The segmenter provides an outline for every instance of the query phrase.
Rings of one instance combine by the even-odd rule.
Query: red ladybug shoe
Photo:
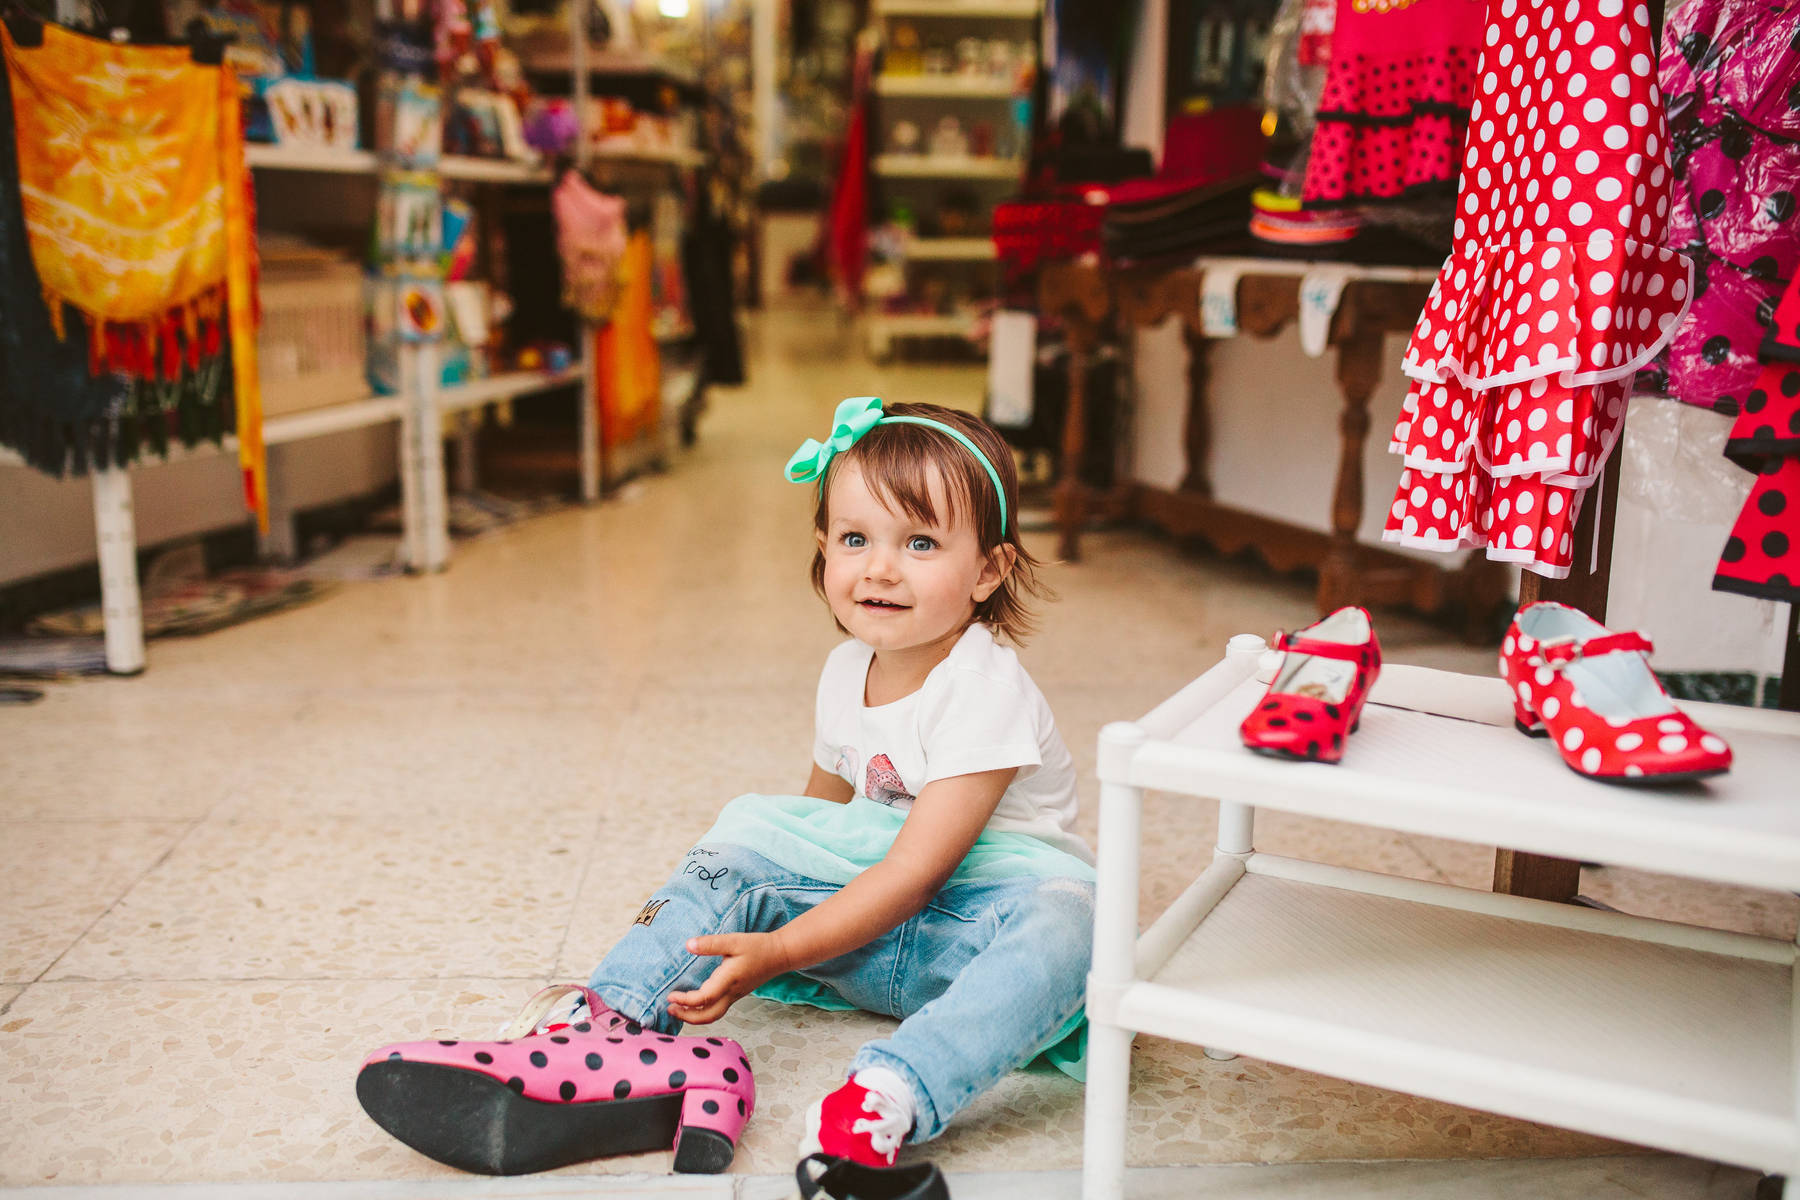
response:
[[[1242,724],[1240,732],[1244,745],[1257,753],[1303,761],[1338,763],[1342,758],[1345,738],[1358,727],[1363,706],[1380,670],[1381,654],[1368,612],[1360,607],[1347,607],[1294,634],[1278,634],[1274,648],[1287,653],[1267,694]]]
[[[1647,664],[1652,642],[1636,632],[1614,633],[1577,610],[1551,601],[1528,605],[1517,614],[1502,644],[1498,670],[1512,690],[1517,728],[1531,736],[1552,738],[1567,765],[1578,773],[1607,783],[1664,784],[1704,778],[1728,771],[1733,753],[1725,741],[1700,727],[1674,705]]]

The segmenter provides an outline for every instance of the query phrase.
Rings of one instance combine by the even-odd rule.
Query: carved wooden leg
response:
[[[1095,330],[1072,318],[1068,323],[1069,365],[1068,396],[1063,434],[1061,475],[1055,491],[1055,511],[1060,533],[1059,557],[1066,562],[1079,561],[1079,535],[1085,516],[1086,487],[1080,476],[1085,450],[1087,424],[1085,386],[1090,352],[1096,341]]]
[[[1212,434],[1207,386],[1210,374],[1210,352],[1213,341],[1184,325],[1184,335],[1189,357],[1188,375],[1189,399],[1186,421],[1186,446],[1187,468],[1179,489],[1211,499],[1212,493],[1209,468],[1210,449]]]
[[[1317,604],[1321,616],[1357,600],[1360,590],[1360,558],[1356,535],[1362,519],[1364,494],[1362,465],[1365,443],[1370,424],[1369,401],[1382,369],[1382,335],[1379,329],[1353,328],[1339,345],[1337,377],[1345,400],[1340,419],[1340,457],[1331,516],[1332,544],[1320,568]]]

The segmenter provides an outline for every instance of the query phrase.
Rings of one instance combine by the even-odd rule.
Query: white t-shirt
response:
[[[852,638],[829,653],[817,690],[814,762],[849,782],[858,795],[905,811],[923,787],[938,779],[1010,767],[1019,768],[985,828],[1027,834],[1093,863],[1093,852],[1072,830],[1077,811],[1074,766],[1046,701],[1011,649],[998,644],[987,626],[976,621],[915,692],[889,704],[871,707],[863,703],[873,648]]]

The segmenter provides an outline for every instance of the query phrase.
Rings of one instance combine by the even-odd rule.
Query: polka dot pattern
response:
[[[1800,604],[1800,362],[1784,362],[1777,356],[1764,369],[1748,392],[1725,447],[1726,457],[1756,475],[1749,494],[1724,546],[1714,579],[1714,589]],[[1800,330],[1786,342],[1793,353],[1800,357]],[[1800,296],[1800,281],[1787,289],[1791,296]]]
[[[1407,351],[1404,369],[1415,378],[1441,381],[1452,376],[1477,389],[1554,373],[1570,373],[1573,382],[1597,382],[1633,374],[1672,333],[1690,299],[1691,266],[1685,257],[1660,245],[1668,217],[1673,176],[1668,167],[1668,133],[1657,81],[1647,11],[1640,5],[1610,17],[1548,0],[1496,0],[1477,73],[1458,199],[1454,252],[1436,283]]]
[[[1465,0],[1415,0],[1400,17],[1374,6],[1360,10],[1349,4],[1339,4],[1330,65],[1318,108],[1302,197],[1310,205],[1333,205],[1365,200],[1390,200],[1454,187],[1460,153],[1466,134],[1482,28],[1482,6]]]
[[[1597,478],[1622,428],[1631,378],[1672,336],[1692,298],[1691,263],[1662,244],[1673,182],[1647,9],[1638,3],[1577,4],[1559,0],[1491,0],[1476,77],[1469,138],[1462,159],[1453,253],[1440,272],[1406,350],[1403,369],[1415,381],[1389,444],[1406,465],[1383,537],[1419,547],[1485,546],[1489,556],[1556,578],[1566,577],[1573,560],[1572,532],[1584,488]]]
[[[1788,91],[1800,74],[1800,6],[1753,0],[1692,0],[1670,9],[1664,32],[1659,84],[1666,97],[1672,136],[1670,153],[1677,184],[1665,243],[1696,260],[1696,294],[1692,310],[1669,349],[1661,391],[1690,403],[1734,415],[1759,374],[1758,345],[1769,329],[1782,286],[1800,267],[1800,90]]]
[[[1665,696],[1648,663],[1649,643],[1635,634],[1598,634],[1582,643],[1583,657],[1571,662],[1546,665],[1538,643],[1525,633],[1523,626],[1545,633],[1545,623],[1531,625],[1545,615],[1541,610],[1566,608],[1561,605],[1541,603],[1523,608],[1509,629],[1500,651],[1499,672],[1513,692],[1515,720],[1526,730],[1548,736],[1568,766],[1582,775],[1613,781],[1706,775],[1729,769],[1733,758],[1727,742],[1703,729],[1670,702],[1663,713],[1641,718],[1590,709],[1578,685],[1586,663],[1608,662],[1608,674],[1616,680],[1624,668],[1614,662],[1612,655],[1637,656],[1648,687]]]

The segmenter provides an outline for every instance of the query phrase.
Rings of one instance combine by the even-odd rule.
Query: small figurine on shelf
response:
[[[898,120],[892,127],[889,134],[888,153],[899,155],[917,155],[920,149],[921,130],[915,122],[908,120]]]
[[[945,115],[939,119],[932,133],[929,146],[929,153],[935,157],[962,158],[969,155],[969,142],[959,119],[952,115]]]
[[[884,61],[884,72],[891,75],[919,75],[923,70],[920,36],[916,27],[906,22],[898,22],[892,27]]]

